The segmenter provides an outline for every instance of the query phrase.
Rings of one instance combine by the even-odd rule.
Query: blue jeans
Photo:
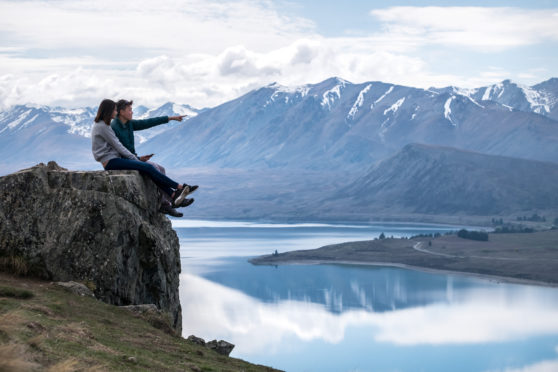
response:
[[[141,161],[123,158],[113,158],[106,164],[105,170],[137,170],[149,176],[157,186],[170,196],[172,196],[175,188],[176,190],[179,184],[158,171],[153,165]]]

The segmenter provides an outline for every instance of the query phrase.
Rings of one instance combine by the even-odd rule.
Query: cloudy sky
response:
[[[478,87],[508,79],[529,86],[558,75],[558,2],[547,0],[421,1],[327,0],[134,0],[0,0],[0,109],[22,103],[57,105],[72,107],[87,105],[95,106],[104,98],[127,98],[152,107],[169,101],[189,104],[198,108],[215,106],[258,87],[274,82],[290,86],[318,82],[332,76],[338,76],[355,83],[378,81],[421,87],[454,85],[467,88]]]

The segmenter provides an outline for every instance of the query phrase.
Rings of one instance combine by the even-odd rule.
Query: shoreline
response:
[[[316,264],[350,265],[395,267],[427,272],[469,276],[493,281],[558,288],[558,230],[548,230],[532,233],[499,234],[489,233],[489,241],[479,241],[461,238],[456,235],[445,235],[438,237],[418,237],[410,239],[391,238],[349,242],[330,245],[315,249],[294,251],[251,258],[250,262],[255,265]]]

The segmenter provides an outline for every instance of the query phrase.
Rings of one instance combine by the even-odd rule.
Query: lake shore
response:
[[[497,281],[558,287],[558,229],[527,234],[489,234],[489,241],[484,242],[465,239],[450,235],[433,238],[424,237],[409,239],[381,239],[353,242],[331,245],[312,250],[294,251],[257,257],[249,261],[255,265],[320,264],[365,265],[399,267],[424,271],[450,273],[472,276]]]

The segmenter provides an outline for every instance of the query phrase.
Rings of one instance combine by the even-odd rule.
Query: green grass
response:
[[[29,299],[33,297],[33,293],[27,290],[22,290],[17,288],[9,287],[0,287],[0,297],[11,297],[19,299]]]
[[[32,280],[0,273],[0,370],[61,371],[270,371],[274,369],[256,365],[234,358],[226,357],[206,348],[189,342],[179,336],[169,327],[166,315],[136,315],[129,311],[91,298],[74,295],[50,283]]]

